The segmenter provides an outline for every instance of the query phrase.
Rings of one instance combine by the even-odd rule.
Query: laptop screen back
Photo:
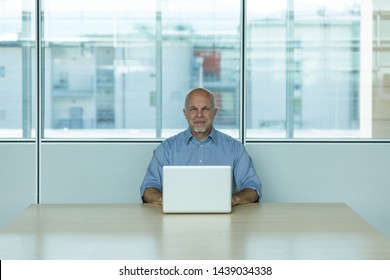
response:
[[[232,180],[231,166],[163,166],[163,213],[231,213]]]

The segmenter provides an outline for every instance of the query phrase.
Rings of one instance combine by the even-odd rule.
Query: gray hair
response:
[[[213,108],[217,108],[216,103],[216,101],[214,93],[205,88],[199,87],[197,88],[191,89],[186,95],[185,99],[184,108],[185,110],[188,106],[189,98],[189,96],[192,92],[201,91],[209,94],[211,99],[211,104]]]

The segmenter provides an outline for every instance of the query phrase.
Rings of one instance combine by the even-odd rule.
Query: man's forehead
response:
[[[195,89],[187,94],[186,96],[185,103],[185,108],[188,108],[192,106],[196,106],[198,108],[202,107],[207,106],[214,108],[215,104],[214,103],[214,97],[212,93],[202,88],[197,88],[199,89]]]
[[[189,108],[194,107],[211,107],[211,104],[210,100],[204,99],[202,100],[191,100],[188,102],[188,106]]]
[[[203,93],[194,93],[189,96],[189,105],[196,104],[211,104],[211,100],[210,95],[206,94],[202,92]]]

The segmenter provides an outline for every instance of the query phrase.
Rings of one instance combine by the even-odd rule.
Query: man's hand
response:
[[[232,206],[235,206],[241,204],[246,204],[256,202],[258,201],[259,197],[257,193],[254,189],[246,188],[242,190],[233,194],[232,197]]]
[[[162,205],[162,193],[159,189],[152,187],[148,188],[144,191],[144,193],[143,198],[145,202],[150,203],[161,205]]]

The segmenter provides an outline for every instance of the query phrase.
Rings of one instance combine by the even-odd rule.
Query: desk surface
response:
[[[120,205],[32,205],[19,215],[7,226],[0,230],[0,259],[159,259],[302,259],[390,259],[390,241],[366,222],[345,204],[270,204],[262,203],[234,207],[232,214],[163,214],[160,206],[138,204]]]

